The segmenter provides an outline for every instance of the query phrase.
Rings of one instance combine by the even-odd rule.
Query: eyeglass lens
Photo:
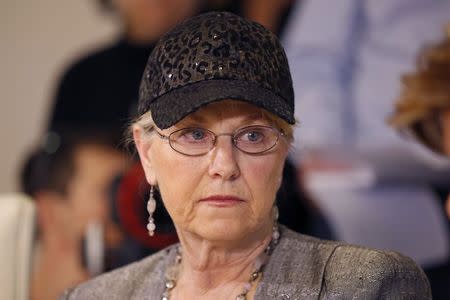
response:
[[[258,154],[269,150],[275,146],[279,138],[279,132],[274,128],[267,126],[249,126],[240,129],[231,134],[216,134],[209,130],[202,128],[186,128],[175,131],[169,135],[169,140],[170,146],[176,151],[188,155],[200,155],[205,154],[211,150],[215,145],[218,136],[227,135],[231,136],[233,144],[241,151],[252,154]]]

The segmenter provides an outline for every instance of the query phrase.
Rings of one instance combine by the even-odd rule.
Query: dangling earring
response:
[[[272,212],[272,216],[275,224],[278,222],[279,214],[279,210],[276,204],[274,204]]]
[[[155,187],[151,186],[149,199],[147,203],[147,210],[149,214],[148,222],[147,227],[148,232],[150,236],[153,236],[156,228],[156,226],[154,222],[153,213],[155,212],[156,206],[156,202],[154,196],[154,188]]]
[[[274,243],[277,244],[280,236],[280,234],[278,226],[279,210],[276,204],[274,204],[272,214],[273,212],[273,219],[274,221],[272,231],[272,240],[276,242]]]

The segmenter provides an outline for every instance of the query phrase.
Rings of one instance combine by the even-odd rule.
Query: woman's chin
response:
[[[205,221],[198,222],[194,231],[203,238],[212,241],[233,241],[242,239],[247,237],[249,232],[254,230],[255,225],[248,220],[237,218],[232,219],[228,218],[217,218],[217,219]]]
[[[257,218],[256,215],[262,215],[270,218],[270,212],[265,213],[261,212],[256,214],[248,205],[240,204],[241,205],[230,207],[218,207],[205,205],[199,206],[195,212],[195,216],[188,221],[184,219],[183,225],[175,220],[175,224],[179,224],[182,226],[177,226],[181,231],[185,230],[199,236],[203,239],[213,242],[222,242],[242,241],[248,239],[250,234],[260,231],[265,226],[271,222],[262,218]]]

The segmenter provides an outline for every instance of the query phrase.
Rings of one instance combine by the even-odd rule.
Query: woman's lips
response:
[[[240,203],[244,202],[244,200],[238,197],[226,195],[214,195],[206,198],[202,198],[199,202],[208,204],[209,205],[220,207],[228,207],[240,204]]]

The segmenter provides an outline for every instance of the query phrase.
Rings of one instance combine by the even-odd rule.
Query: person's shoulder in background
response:
[[[49,113],[48,128],[52,130],[82,124],[99,126],[99,125],[120,130],[128,119],[130,111],[137,101],[138,85],[148,51],[143,48],[133,48],[123,40],[117,40],[81,56],[68,66],[61,75],[56,84],[53,98]]]
[[[89,88],[90,82],[97,82],[103,78],[101,75],[106,75],[111,68],[111,62],[117,61],[116,60],[117,53],[121,47],[122,42],[121,41],[105,45],[83,55],[81,55],[70,63],[64,70],[59,79],[56,87],[55,102],[57,102],[67,98],[75,98],[81,94],[88,94],[93,92]]]
[[[113,42],[103,45],[97,47],[89,51],[83,53],[73,60],[71,62],[64,70],[60,79],[60,84],[74,79],[81,75],[89,75],[88,71],[89,72],[93,70],[101,70],[102,66],[106,66],[112,62],[110,61],[114,61],[116,54],[120,49],[124,47],[124,43],[121,39]]]

